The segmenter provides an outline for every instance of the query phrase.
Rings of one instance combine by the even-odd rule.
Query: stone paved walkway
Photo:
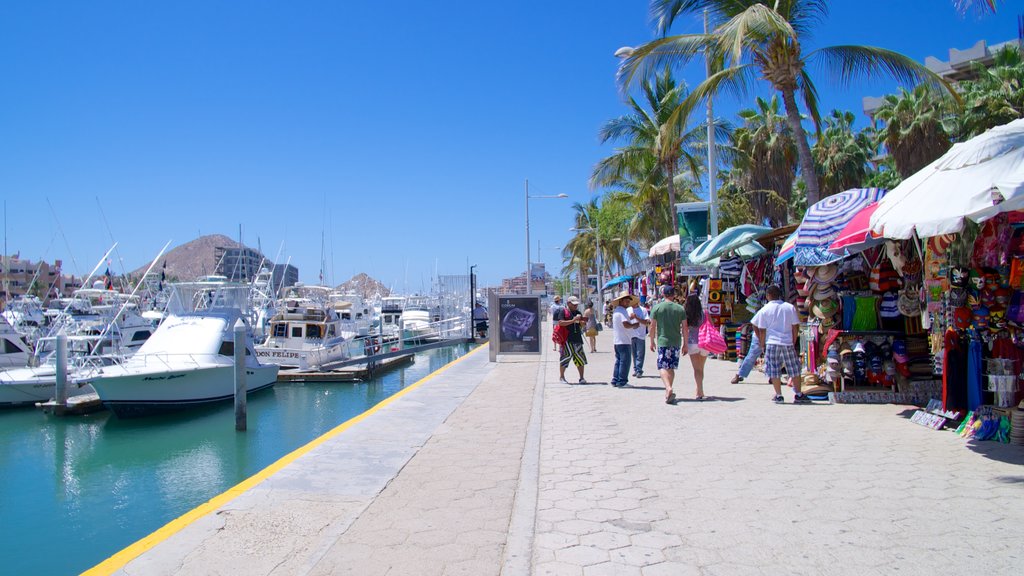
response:
[[[555,355],[505,358],[493,365],[482,350],[296,461],[211,515],[203,517],[125,566],[121,574],[402,574],[733,575],[816,574],[836,575],[1022,573],[1024,561],[1024,449],[990,443],[968,444],[950,432],[939,432],[909,423],[907,407],[888,405],[773,405],[763,376],[741,385],[728,385],[736,364],[709,361],[705,389],[716,400],[692,402],[693,380],[685,358],[677,380],[678,406],[665,405],[652,354],[648,354],[646,376],[623,390],[607,386],[613,363],[609,330],[603,332],[587,370],[588,385],[559,384]]]

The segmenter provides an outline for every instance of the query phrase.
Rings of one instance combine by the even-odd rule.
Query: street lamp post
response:
[[[529,199],[553,199],[568,198],[567,194],[530,196],[528,179],[525,180],[525,225],[526,247],[526,253],[527,259],[525,280],[526,278],[526,295],[532,294],[531,267],[531,256],[529,232],[530,232],[529,219]]]

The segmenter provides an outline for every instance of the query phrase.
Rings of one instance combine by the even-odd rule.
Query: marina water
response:
[[[79,574],[186,512],[244,480],[289,453],[470,351],[469,345],[459,345],[418,353],[414,364],[384,374],[364,383],[280,383],[268,390],[254,394],[248,400],[248,432],[235,432],[232,403],[151,418],[121,420],[106,412],[77,417],[51,418],[32,408],[0,411],[0,574]]]

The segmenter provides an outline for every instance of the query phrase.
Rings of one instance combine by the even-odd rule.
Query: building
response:
[[[953,84],[966,80],[972,80],[977,78],[976,65],[991,66],[996,53],[1005,47],[1016,47],[1020,49],[1024,44],[1021,39],[1015,39],[989,46],[985,40],[980,40],[973,46],[965,50],[949,49],[949,60],[943,60],[930,56],[925,58],[924,63],[927,68]],[[865,114],[874,120],[874,113],[884,104],[884,97],[874,97],[870,96],[862,98],[862,105]]]
[[[262,253],[257,250],[245,246],[237,247],[229,247],[219,246],[214,249],[214,256],[217,263],[215,273],[227,277],[230,281],[243,282],[249,282],[254,279],[261,266],[268,263]]]
[[[64,276],[61,271],[62,261],[56,259],[53,263],[41,262],[20,259],[20,254],[15,254],[4,258],[0,264],[0,282],[2,282],[2,291],[0,295],[6,301],[14,297],[29,294],[35,295],[45,300],[58,296],[69,296],[76,290],[80,288],[82,280],[73,276]]]
[[[296,267],[290,264],[277,264],[273,266],[272,275],[272,284],[275,290],[279,290],[283,288],[295,285],[298,281],[298,271]]]

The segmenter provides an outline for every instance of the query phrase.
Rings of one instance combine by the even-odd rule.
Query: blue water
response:
[[[33,408],[0,411],[0,574],[78,574],[255,473],[303,445],[468,352],[469,347],[464,345],[418,353],[414,364],[363,383],[281,383],[248,399],[248,432],[235,432],[232,403],[150,418],[121,420],[106,412],[80,417],[50,417]]]

